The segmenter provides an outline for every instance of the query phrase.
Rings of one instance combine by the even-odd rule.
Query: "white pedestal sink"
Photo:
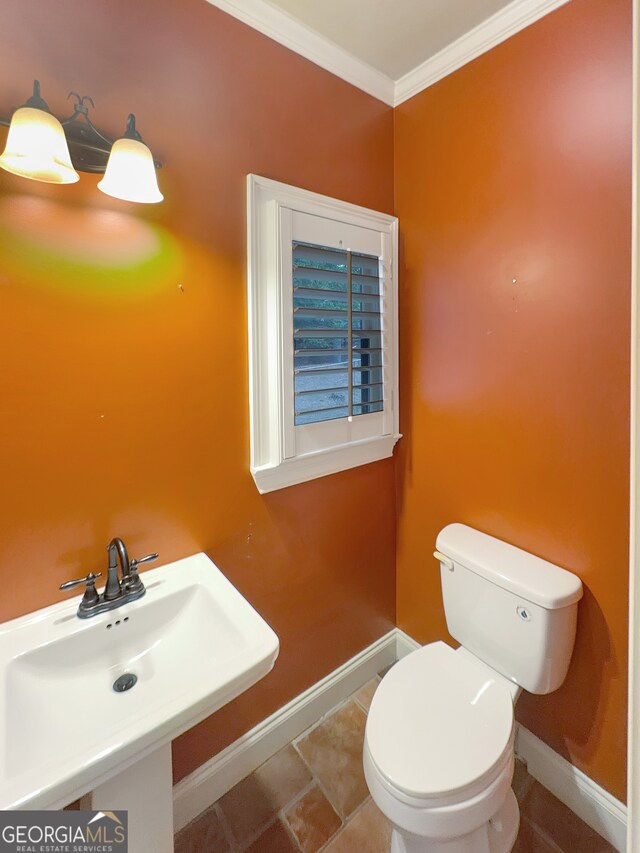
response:
[[[92,790],[92,807],[104,810],[129,809],[130,832],[150,843],[131,839],[129,849],[138,853],[171,853],[172,842],[170,741],[240,694],[270,671],[278,654],[278,640],[274,632],[203,553],[141,574],[147,592],[143,598],[83,621],[76,616],[79,597],[0,625],[0,665],[5,689],[0,714],[3,759],[0,774],[0,809],[57,809]],[[135,684],[124,692],[115,692],[112,685],[120,676],[135,674]]]

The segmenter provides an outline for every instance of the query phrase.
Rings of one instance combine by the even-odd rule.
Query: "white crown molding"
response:
[[[394,106],[397,106],[517,33],[571,0],[514,0],[514,1],[459,38],[417,67],[396,81]]]
[[[207,0],[213,5],[286,47],[390,106],[397,106],[571,0],[515,0],[395,82],[389,77],[353,55],[280,9],[263,0]]]
[[[386,75],[364,62],[280,9],[273,6],[263,0],[207,0],[213,5],[309,60],[390,106],[394,105],[394,81]]]

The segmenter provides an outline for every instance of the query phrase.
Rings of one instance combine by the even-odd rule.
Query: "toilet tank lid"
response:
[[[495,584],[533,603],[550,610],[568,606],[579,601],[583,593],[582,583],[576,575],[558,566],[500,540],[460,523],[454,523],[443,528],[437,536],[436,545],[437,549],[456,563]]]

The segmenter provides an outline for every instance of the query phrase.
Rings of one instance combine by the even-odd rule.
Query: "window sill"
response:
[[[391,457],[396,441],[403,436],[399,435],[382,436],[355,442],[287,459],[275,466],[252,467],[251,472],[259,492],[263,494],[372,462]]]

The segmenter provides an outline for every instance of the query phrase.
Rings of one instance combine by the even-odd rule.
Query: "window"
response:
[[[384,367],[382,362],[381,287],[378,257],[330,247],[301,242],[294,239],[292,243],[294,350],[294,426],[384,411]]]
[[[398,437],[397,364],[397,286],[394,259],[397,246],[397,220],[392,217],[252,175],[248,177],[249,358],[250,362],[251,470],[259,490],[266,492],[390,456]]]

